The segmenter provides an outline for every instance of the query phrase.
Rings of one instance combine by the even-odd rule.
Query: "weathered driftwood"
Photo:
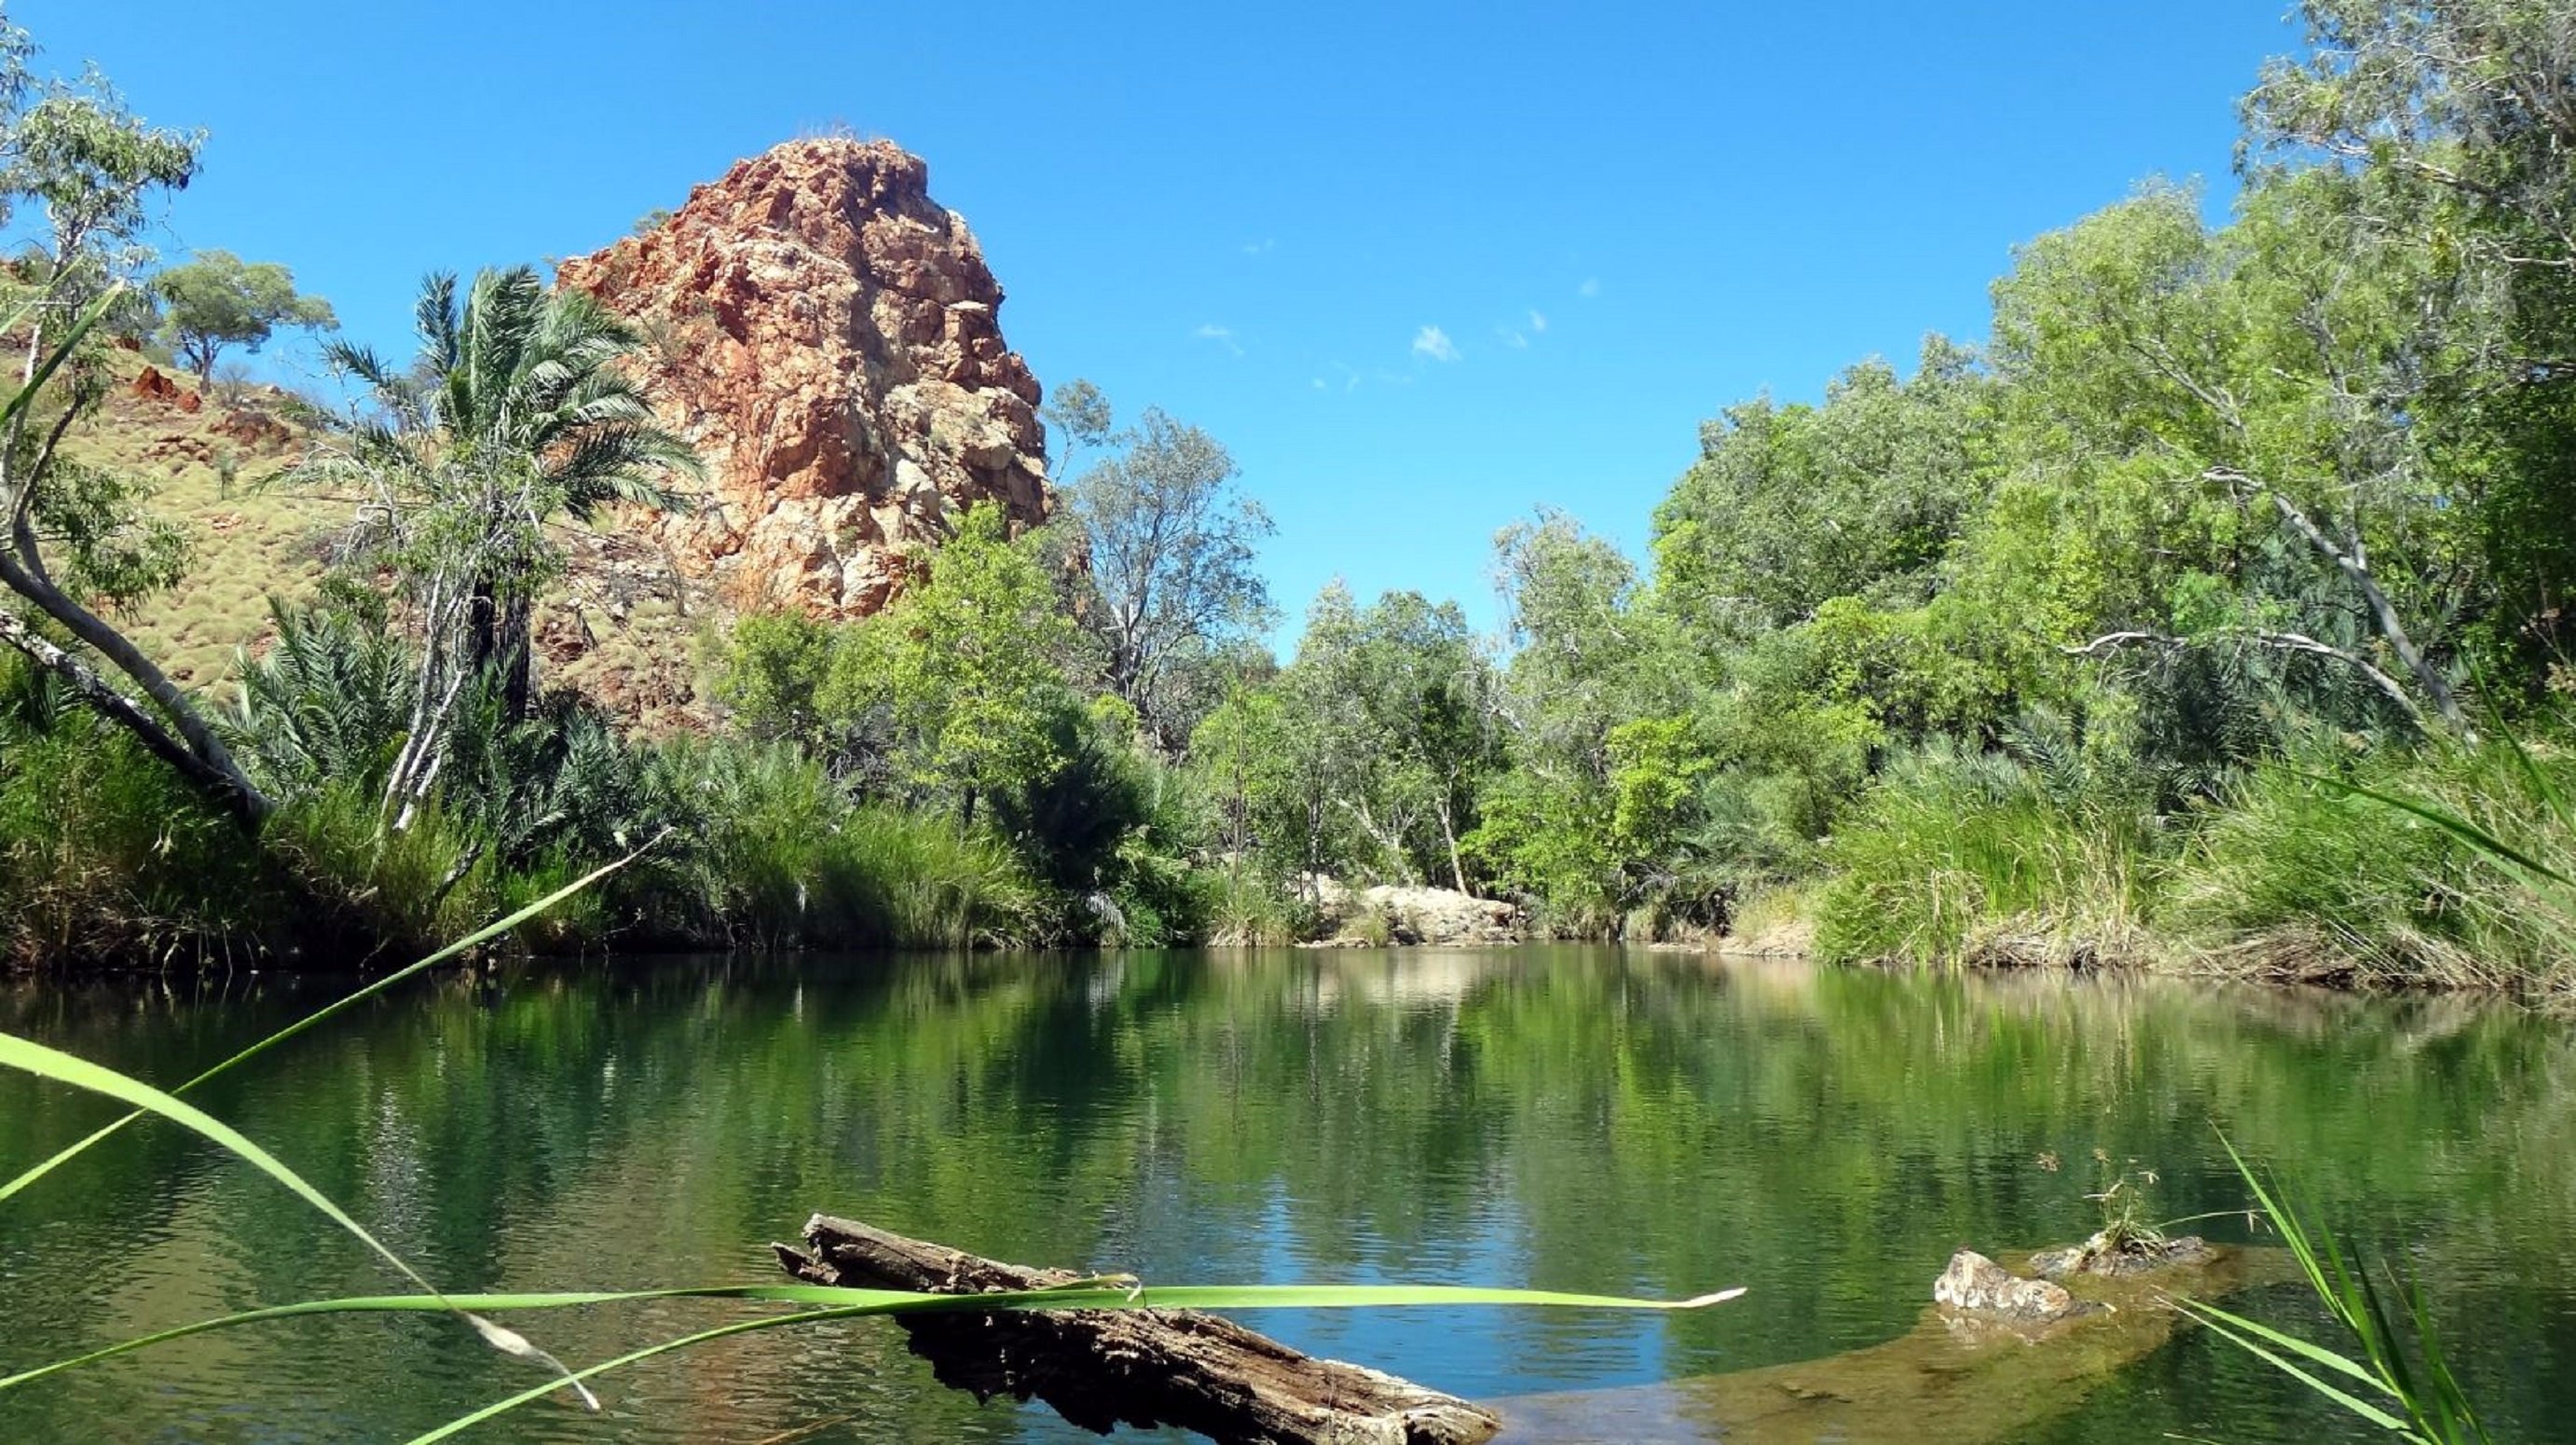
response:
[[[1497,1434],[1502,1421],[1490,1410],[1364,1367],[1313,1358],[1217,1316],[1186,1310],[1068,1310],[951,1313],[901,1318],[914,1353],[930,1361],[940,1382],[979,1396],[1042,1400],[1075,1425],[1106,1434],[1118,1424],[1179,1426],[1225,1442],[1264,1445],[1346,1442],[1350,1445],[1478,1445]],[[1085,1277],[1072,1271],[1016,1266],[817,1214],[805,1228],[806,1249],[773,1245],[788,1272],[812,1284],[964,1294],[1049,1287]]]

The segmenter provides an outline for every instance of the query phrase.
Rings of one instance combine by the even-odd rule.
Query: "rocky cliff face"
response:
[[[903,548],[944,538],[953,516],[975,502],[997,501],[1018,524],[1042,522],[1051,507],[1036,379],[1003,340],[996,317],[1003,296],[963,220],[930,200],[925,163],[891,144],[832,138],[791,142],[736,165],[653,230],[560,266],[559,283],[587,291],[648,333],[650,381],[666,422],[696,444],[709,467],[703,508],[633,518],[634,528],[685,577],[733,610],[793,606],[823,617],[861,617],[883,606],[900,580]]]

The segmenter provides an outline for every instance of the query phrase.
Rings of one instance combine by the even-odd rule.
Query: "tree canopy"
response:
[[[150,284],[162,303],[161,331],[180,357],[202,379],[211,382],[218,357],[234,346],[255,354],[281,327],[326,331],[338,324],[328,300],[297,293],[289,268],[274,262],[246,263],[228,250],[207,250],[156,275]]]

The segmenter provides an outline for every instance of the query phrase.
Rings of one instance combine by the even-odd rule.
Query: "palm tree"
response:
[[[535,595],[562,564],[562,549],[548,532],[561,516],[587,522],[612,502],[674,507],[673,477],[701,471],[693,449],[657,422],[639,386],[618,363],[642,343],[637,333],[581,292],[547,290],[530,266],[479,273],[459,305],[454,275],[427,277],[414,313],[422,351],[411,369],[399,371],[367,348],[334,341],[325,350],[333,365],[368,386],[377,411],[345,428],[342,445],[320,451],[303,469],[313,479],[358,486],[363,497],[352,550],[395,571],[422,630],[422,662],[407,740],[388,785],[387,800],[405,815],[434,780],[460,693],[471,685],[496,689],[504,723],[531,714],[530,620]]]

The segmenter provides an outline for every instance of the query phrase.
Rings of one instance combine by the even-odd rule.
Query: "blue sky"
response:
[[[1327,579],[1455,597],[1489,625],[1494,530],[1551,504],[1641,552],[1652,507],[1695,454],[1697,422],[1756,392],[1812,398],[1839,368],[1873,353],[1908,362],[1926,331],[1982,335],[1988,286],[2016,243],[2122,197],[2140,178],[2205,176],[2223,201],[2238,96],[2262,59],[2297,42],[2273,0],[1775,4],[949,6],[735,0],[733,4],[299,0],[14,0],[56,69],[95,59],[146,116],[211,132],[202,179],[170,207],[171,241],[288,263],[360,339],[407,354],[409,298],[421,273],[587,252],[776,140],[831,127],[891,138],[929,159],[935,196],[967,217],[1009,294],[1003,329],[1047,384],[1087,375],[1128,413],[1152,403],[1219,436],[1280,528],[1264,560],[1292,619]]]

